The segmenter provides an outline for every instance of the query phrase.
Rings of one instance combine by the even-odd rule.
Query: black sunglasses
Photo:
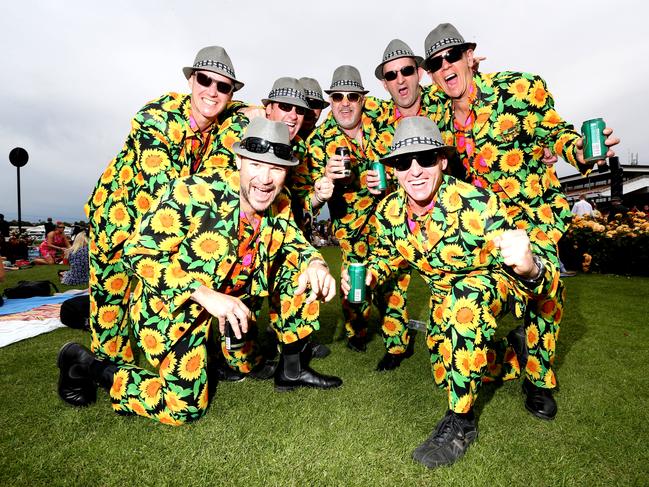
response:
[[[223,94],[230,94],[233,90],[233,85],[223,81],[219,81],[212,78],[202,72],[196,72],[195,77],[196,81],[203,87],[208,88],[215,82],[217,91]]]
[[[444,53],[438,56],[433,57],[426,60],[426,64],[427,70],[433,73],[437,71],[442,67],[444,59],[450,64],[454,63],[461,59],[462,56],[465,51],[466,50],[464,46],[455,46],[450,49]]]
[[[351,103],[355,103],[359,102],[361,98],[361,94],[353,92],[349,93],[333,93],[330,95],[333,102],[338,103],[342,102],[345,97]]]
[[[406,171],[410,169],[413,160],[416,160],[420,167],[425,168],[434,167],[438,162],[438,151],[427,151],[425,152],[404,154],[395,157],[386,161],[386,165],[393,167],[397,171]]]
[[[268,152],[272,148],[273,152],[278,158],[286,160],[292,160],[292,149],[290,145],[279,143],[274,143],[258,137],[248,137],[241,140],[240,147],[256,154],[263,154]]]
[[[408,65],[401,68],[397,72],[397,70],[388,71],[384,73],[384,79],[387,81],[391,81],[395,80],[400,72],[403,77],[408,77],[414,75],[416,70],[416,67],[412,65]]]
[[[307,109],[303,107],[294,105],[287,103],[282,102],[278,102],[277,104],[280,109],[281,110],[285,112],[290,113],[294,108],[295,110],[297,115],[305,115]]]

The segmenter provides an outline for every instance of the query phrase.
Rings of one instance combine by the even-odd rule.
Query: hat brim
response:
[[[448,44],[441,47],[432,53],[422,62],[422,67],[428,71],[427,65],[427,61],[434,56],[440,52],[447,49],[458,46],[462,46],[466,48],[466,50],[470,49],[475,50],[477,44],[470,42],[463,43]]]
[[[370,92],[368,91],[370,90],[363,90],[355,88],[342,88],[344,89],[324,90],[326,94],[330,95],[334,93],[343,93],[352,92],[359,93],[364,95]]]
[[[376,78],[380,80],[384,80],[383,70],[383,66],[387,63],[397,59],[407,58],[411,58],[415,60],[417,67],[423,67],[424,59],[420,56],[416,56],[405,55],[401,56],[395,57],[383,62],[376,67],[374,73]]]
[[[293,167],[299,165],[299,160],[293,156],[290,161],[276,157],[272,149],[265,153],[255,153],[241,147],[240,141],[233,144],[233,151],[240,156],[257,161],[288,167]]]
[[[324,100],[322,100],[314,98],[307,98],[307,103],[309,104],[309,108],[312,109],[320,109],[322,110],[330,106],[330,103]]]
[[[229,79],[233,82],[234,90],[235,92],[241,89],[244,85],[244,83],[237,80],[233,78],[223,71],[215,69],[211,69],[208,67],[204,67],[199,69],[192,67],[184,67],[182,70],[185,77],[188,79],[190,78],[194,71],[210,71],[221,75]]]
[[[293,97],[278,96],[278,97],[272,99],[266,98],[262,99],[261,101],[264,107],[268,105],[268,104],[272,102],[281,103],[285,103],[309,109],[311,108],[306,101],[303,101],[297,98]]]
[[[453,146],[446,146],[434,147],[428,144],[413,144],[396,150],[380,160],[380,162],[389,167],[393,167],[395,159],[409,154],[422,153],[424,152],[437,153],[441,152],[449,158],[457,152]]]

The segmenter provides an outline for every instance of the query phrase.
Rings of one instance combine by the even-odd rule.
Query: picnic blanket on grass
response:
[[[48,297],[40,297],[21,299],[7,299],[4,306],[0,307],[0,348],[10,344],[64,327],[60,320],[60,310],[62,302],[76,295],[88,293],[84,290],[73,290]],[[5,314],[8,305],[10,310],[16,310],[9,314]],[[31,303],[31,307],[27,306]]]

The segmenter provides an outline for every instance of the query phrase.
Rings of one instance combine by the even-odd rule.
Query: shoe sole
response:
[[[275,385],[275,392],[289,392],[297,389],[304,388],[309,389],[326,390],[339,388],[343,385],[341,384],[337,386],[325,387],[319,387],[304,385],[285,385],[283,386],[279,385]]]

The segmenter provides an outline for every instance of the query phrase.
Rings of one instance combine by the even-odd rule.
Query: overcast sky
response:
[[[630,153],[639,153],[640,164],[649,164],[649,129],[638,117],[649,113],[649,37],[647,23],[649,7],[643,2],[624,0],[614,2],[550,0],[539,2],[517,1],[351,1],[329,0],[325,2],[248,0],[192,1],[113,0],[109,2],[24,0],[4,2],[0,19],[1,68],[0,73],[0,210],[9,220],[17,216],[16,169],[8,163],[9,150],[20,145],[29,152],[29,164],[21,170],[22,217],[28,220],[49,217],[71,221],[84,218],[82,208],[101,172],[122,146],[134,114],[146,102],[168,91],[188,92],[181,68],[191,64],[199,48],[215,44],[224,46],[232,58],[237,76],[247,84],[236,96],[254,104],[267,95],[274,80],[281,76],[314,76],[327,90],[334,69],[343,63],[358,66],[370,95],[388,96],[372,74],[388,42],[397,36],[409,44],[417,54],[423,54],[425,37],[439,22],[452,22],[466,39],[478,43],[476,52],[489,58],[480,65],[481,71],[519,70],[542,74],[554,96],[559,114],[579,127],[583,120],[602,116],[622,139],[618,152],[622,163],[628,163]],[[560,176],[575,172],[562,161],[557,166]]]

